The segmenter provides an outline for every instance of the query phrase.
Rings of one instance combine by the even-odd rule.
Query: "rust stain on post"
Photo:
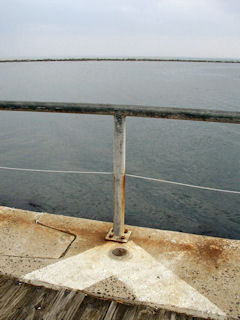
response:
[[[113,167],[114,178],[113,176],[114,188],[114,205],[113,228],[108,233],[105,239],[110,240],[122,242],[127,242],[131,232],[130,231],[126,233],[124,231],[125,201],[125,175],[126,141],[126,116],[121,113],[116,111],[114,115],[114,138]]]
[[[126,175],[125,177],[125,171],[124,174],[122,178],[122,203],[121,207],[122,205],[121,212],[121,221],[123,222],[122,225],[122,232],[121,239],[125,239],[124,230],[125,230],[124,226],[125,218],[125,179]]]
[[[122,213],[124,219],[125,209],[125,183],[126,177],[125,172],[122,179]]]
[[[125,202],[125,164],[126,142],[126,117],[121,114],[122,113],[117,112],[114,116],[114,224],[113,228],[114,232],[114,236],[120,238],[123,236],[124,230],[124,224]]]

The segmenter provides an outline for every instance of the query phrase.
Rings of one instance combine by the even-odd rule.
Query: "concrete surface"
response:
[[[7,208],[0,206],[0,221],[5,221],[0,226],[0,240],[9,237],[11,240],[8,251],[6,243],[0,243],[0,267],[1,273],[14,275],[34,284],[40,284],[53,288],[70,288],[82,291],[99,297],[170,310],[204,318],[227,318],[240,319],[240,241],[209,237],[166,231],[128,226],[132,233],[130,241],[126,244],[117,244],[113,242],[106,242],[104,238],[111,225],[110,223],[46,214],[40,214]],[[27,232],[26,239],[25,230],[21,225],[22,220],[29,229],[36,230],[40,233],[44,231],[45,237],[34,237],[35,233]],[[128,251],[125,256],[114,256],[111,251],[117,247],[124,248]],[[14,245],[21,239],[21,233],[26,242],[21,241],[21,246]],[[60,234],[66,236],[63,241]],[[53,239],[53,231],[56,237]],[[53,249],[54,242],[55,253]]]
[[[4,256],[8,255],[18,257],[47,258],[60,258],[72,243],[75,238],[74,236],[64,232],[35,223],[40,215],[35,213],[35,214],[24,211],[22,211],[20,215],[16,210],[10,209],[5,210],[1,208],[0,213],[0,255]]]

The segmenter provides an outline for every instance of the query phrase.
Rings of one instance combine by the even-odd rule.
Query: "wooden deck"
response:
[[[16,278],[10,278],[2,275],[0,278],[0,320],[7,320],[75,320],[125,320],[157,320],[162,319],[167,320],[182,319],[194,319],[191,317],[187,317],[182,314],[180,315],[173,312],[169,312],[162,310],[155,310],[149,307],[135,305],[129,305],[107,300],[92,297],[81,292],[66,290],[56,290],[39,287],[24,283],[19,282]]]

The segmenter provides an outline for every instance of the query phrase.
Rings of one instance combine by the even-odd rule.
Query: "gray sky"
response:
[[[84,0],[0,0],[0,58],[29,57],[70,57],[93,56],[148,56],[171,57],[219,57],[240,58],[240,0]]]

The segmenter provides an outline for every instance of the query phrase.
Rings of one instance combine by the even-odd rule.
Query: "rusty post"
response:
[[[128,239],[131,233],[130,231],[124,229],[125,203],[125,169],[126,147],[126,116],[122,115],[120,112],[116,112],[114,116],[114,141],[113,164],[114,192],[114,206],[113,227],[108,233],[106,237],[107,240],[122,242],[127,242]]]
[[[121,115],[121,113],[116,113],[114,116],[114,153],[113,157],[114,163],[113,162],[114,185],[114,212],[113,223],[114,221],[113,232],[115,237],[120,238],[124,236],[124,226],[125,204],[125,166],[126,144],[126,117]]]

